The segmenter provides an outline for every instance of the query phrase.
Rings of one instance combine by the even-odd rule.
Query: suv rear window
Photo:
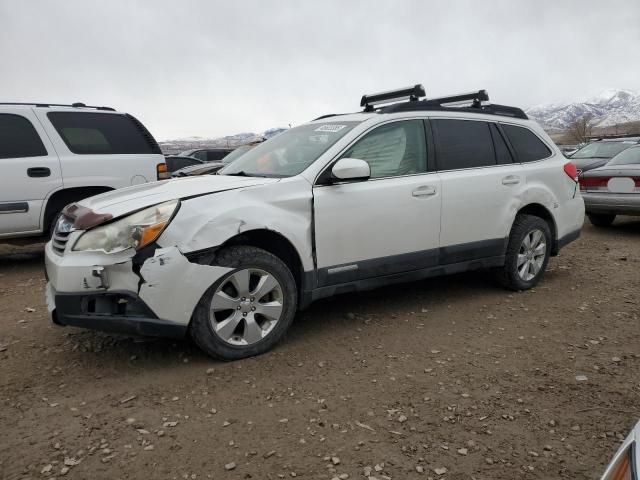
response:
[[[449,170],[490,166],[496,165],[493,141],[490,133],[489,124],[483,121],[457,120],[443,120],[439,119],[430,121],[433,127],[437,151],[437,171]]]
[[[506,134],[515,152],[519,162],[529,162],[543,159],[549,157],[551,153],[550,149],[531,131],[525,128],[503,124],[502,127]]]
[[[76,154],[159,154],[160,150],[156,142],[143,125],[131,116],[122,114],[71,112],[49,112],[48,117],[70,150]]]
[[[40,138],[35,129],[29,120],[22,116],[13,114],[0,114],[0,158],[16,158],[46,156],[47,152]]]

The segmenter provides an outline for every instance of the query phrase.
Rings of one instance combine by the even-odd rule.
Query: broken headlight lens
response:
[[[172,200],[145,209],[105,225],[96,227],[84,233],[73,247],[73,251],[102,251],[106,253],[115,253],[131,248],[139,249],[156,240],[169,223],[179,203],[179,200]]]

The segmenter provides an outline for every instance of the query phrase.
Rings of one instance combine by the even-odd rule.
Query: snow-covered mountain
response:
[[[261,133],[254,133],[248,132],[235,134],[222,137],[211,138],[199,137],[195,136],[157,142],[164,154],[175,154],[186,150],[203,148],[230,147],[235,147],[263,139],[264,138],[268,139],[287,129],[277,127],[271,128]]]
[[[629,90],[617,89],[608,89],[583,101],[564,102],[541,104],[528,109],[525,113],[540,123],[547,131],[554,132],[565,131],[574,120],[588,114],[593,115],[595,125],[599,127],[611,126],[640,120],[640,94]]]

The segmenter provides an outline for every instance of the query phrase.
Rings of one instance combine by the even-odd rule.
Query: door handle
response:
[[[436,188],[432,186],[421,186],[412,191],[412,196],[416,197],[427,196],[435,195],[436,193]]]
[[[33,167],[27,169],[27,175],[30,177],[46,177],[50,176],[51,172],[49,168],[43,167]]]
[[[504,185],[512,185],[519,184],[520,182],[520,177],[515,175],[509,175],[504,177],[503,176],[502,183]]]

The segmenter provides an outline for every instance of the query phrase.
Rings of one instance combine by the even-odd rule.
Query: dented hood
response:
[[[276,178],[245,177],[217,175],[198,177],[190,177],[138,185],[108,192],[78,202],[78,206],[98,214],[108,214],[113,218],[150,206],[167,201],[209,194],[222,191],[259,185],[267,183],[273,183],[280,180]]]

